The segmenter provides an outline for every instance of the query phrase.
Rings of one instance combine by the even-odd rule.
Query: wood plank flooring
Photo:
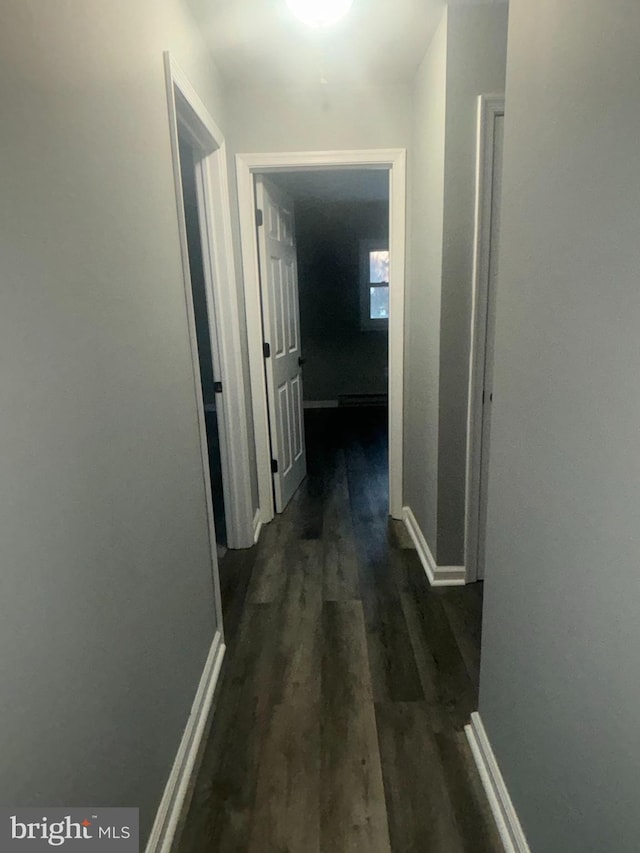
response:
[[[387,519],[386,411],[382,409],[334,409],[307,412],[308,477],[285,512],[264,530],[258,546],[248,551],[227,553],[220,566],[227,653],[216,698],[215,715],[202,756],[189,808],[173,850],[178,853],[408,853],[412,851],[494,853],[502,850],[462,728],[477,705],[482,585],[432,590],[403,524]]]

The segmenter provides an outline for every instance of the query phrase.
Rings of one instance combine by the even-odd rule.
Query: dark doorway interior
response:
[[[364,245],[383,250],[388,249],[389,205],[386,199],[367,201],[346,199],[336,202],[303,198],[296,205],[296,232],[297,236],[301,331],[305,359],[304,392],[305,401],[320,401],[347,404],[386,401],[388,381],[388,318],[372,322],[362,312],[362,271]]]
[[[366,249],[389,250],[389,174],[383,170],[347,169],[347,170],[281,173],[270,178],[293,197],[295,208],[295,229],[297,249],[301,341],[305,363],[303,374],[303,393],[306,407],[363,404],[385,405],[388,388],[388,313],[375,319],[370,314],[370,286],[364,277],[370,274]],[[378,296],[389,290],[388,286],[373,290]]]
[[[198,201],[193,149],[185,138],[179,137],[182,188],[196,329],[201,382],[204,404],[216,539],[219,558],[225,552],[227,545],[226,524],[223,489],[221,454],[219,437],[217,396],[215,386],[213,351],[215,344],[211,337],[213,325],[210,321],[206,292],[200,225],[198,211]]]

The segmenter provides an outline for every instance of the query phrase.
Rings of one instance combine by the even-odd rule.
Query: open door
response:
[[[258,175],[256,182],[258,237],[264,344],[274,491],[276,512],[281,513],[306,475],[306,459],[304,434],[299,305],[293,203],[289,195]]]

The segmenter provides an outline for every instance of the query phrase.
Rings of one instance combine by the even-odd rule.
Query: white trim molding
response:
[[[338,399],[334,400],[307,400],[303,402],[303,408],[311,410],[312,409],[327,409],[338,408],[339,404]]]
[[[259,540],[263,524],[261,517],[260,509],[257,509],[254,516],[253,521],[253,539],[255,545]]]
[[[478,579],[479,548],[484,546],[480,541],[480,527],[481,453],[483,422],[483,397],[487,348],[490,264],[495,118],[505,114],[505,98],[503,94],[478,96],[477,124],[476,177],[472,303],[470,334],[469,377],[467,419],[466,473],[465,502],[465,564],[467,571],[467,581],[472,582]]]
[[[488,799],[492,813],[506,853],[530,853],[530,849],[493,751],[479,713],[475,712],[471,714],[471,723],[464,728]]]
[[[415,546],[431,586],[457,586],[464,585],[466,581],[465,566],[439,566],[436,562],[422,531],[410,507],[406,506],[403,509],[402,518]]]
[[[179,133],[188,139],[195,152],[195,171],[199,208],[207,304],[211,333],[214,368],[225,389],[217,404],[228,546],[232,548],[249,547],[253,542],[249,441],[241,342],[239,305],[231,222],[226,147],[223,135],[190,83],[171,55],[166,51],[164,58],[170,132],[185,291],[189,324],[203,458],[208,503],[211,503],[207,445],[192,294],[180,167]],[[213,517],[211,512],[210,524],[213,530]]]
[[[236,154],[236,161],[246,313],[261,519],[263,523],[268,523],[274,515],[267,395],[264,372],[263,340],[260,284],[256,230],[254,175],[283,171],[300,171],[357,168],[388,171],[389,176],[390,317],[389,326],[389,512],[395,518],[402,518],[403,447],[403,388],[404,342],[406,168],[406,153],[404,149],[290,152],[259,154]]]
[[[217,630],[210,649],[185,729],[158,808],[150,836],[145,849],[147,853],[167,853],[171,850],[179,820],[181,816],[203,737],[206,732],[214,695],[226,648],[222,639],[222,633]]]

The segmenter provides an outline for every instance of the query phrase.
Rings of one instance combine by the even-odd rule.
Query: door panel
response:
[[[281,513],[306,475],[306,459],[304,439],[302,381],[299,359],[301,355],[298,288],[293,205],[289,195],[259,176],[256,180],[256,195],[258,208],[263,212],[262,225],[258,227],[258,237],[262,299],[264,340],[270,344],[270,357],[265,359],[272,452],[277,463],[278,470],[273,475],[276,511]]]
[[[304,452],[303,433],[300,418],[294,416],[293,423],[293,459],[296,463],[300,457]],[[295,413],[303,410],[302,385],[299,375],[291,382],[292,398],[292,411]]]

